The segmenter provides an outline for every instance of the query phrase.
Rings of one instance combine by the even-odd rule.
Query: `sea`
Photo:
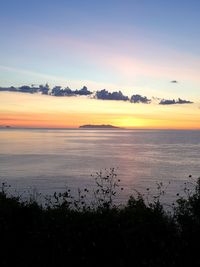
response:
[[[29,192],[35,192],[42,195],[51,195],[55,192],[62,192],[70,187],[73,193],[80,189],[88,188],[90,192],[94,191],[96,186],[95,179],[100,172],[104,175],[108,174],[113,167],[118,180],[120,192],[117,192],[116,198],[123,203],[127,201],[130,195],[140,194],[156,196],[165,190],[163,197],[166,203],[171,203],[177,198],[177,194],[186,194],[184,188],[194,184],[196,180],[200,175],[200,131],[196,130],[152,130],[100,129],[23,129],[5,128],[0,130],[0,184],[5,183],[11,186],[8,190],[23,197]]]

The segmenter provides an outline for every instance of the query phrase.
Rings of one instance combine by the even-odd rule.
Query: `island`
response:
[[[7,128],[7,129],[12,127],[8,125],[5,125],[7,126],[1,125],[0,126],[1,129]]]
[[[78,128],[88,128],[86,129],[91,128],[89,129],[93,128],[92,129],[96,128],[101,129],[119,129],[121,128],[116,126],[110,125],[103,125],[105,124],[99,125],[95,125],[90,124],[86,125],[83,125]]]

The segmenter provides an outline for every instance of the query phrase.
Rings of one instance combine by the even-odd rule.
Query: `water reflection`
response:
[[[72,129],[68,130],[24,129],[5,129],[0,131],[0,145],[1,149],[0,154],[0,175],[20,190],[32,186],[37,187],[39,191],[46,192],[52,192],[57,189],[61,190],[67,184],[73,187],[93,186],[93,181],[90,174],[105,168],[115,167],[125,189],[121,197],[126,198],[128,194],[132,193],[134,187],[144,192],[146,187],[155,187],[155,181],[173,181],[168,190],[171,198],[184,182],[188,180],[188,175],[192,173],[196,178],[200,173],[200,131],[173,131],[103,130],[88,130]]]

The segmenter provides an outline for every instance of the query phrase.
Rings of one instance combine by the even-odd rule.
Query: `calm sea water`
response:
[[[147,130],[103,130],[69,129],[65,130],[45,129],[0,129],[0,177],[1,181],[5,181],[19,192],[26,190],[35,188],[43,194],[50,194],[56,191],[64,191],[66,184],[73,189],[87,187],[92,188],[94,185],[94,179],[91,174],[104,169],[115,168],[118,176],[124,189],[121,193],[120,198],[125,199],[136,189],[142,192],[148,187],[154,192],[156,186],[156,182],[162,182],[167,186],[167,199],[173,199],[177,193],[184,189],[184,182],[190,182],[189,176],[191,173],[195,179],[200,175],[200,131],[175,131]]]

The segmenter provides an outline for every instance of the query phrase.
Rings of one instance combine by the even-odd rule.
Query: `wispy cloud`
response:
[[[30,70],[26,70],[24,69],[18,68],[7,66],[0,65],[0,69],[4,71],[17,73],[25,75],[32,76],[37,78],[41,78],[45,80],[54,81],[66,82],[66,79],[63,77],[56,76],[38,72]]]
[[[58,76],[45,73],[38,72],[36,71],[13,67],[8,66],[0,65],[0,70],[8,72],[20,74],[24,75],[29,76],[31,77],[34,84],[38,82],[38,79],[42,80],[43,83],[47,82],[53,85],[57,85],[58,84],[64,86],[71,86],[77,88],[81,88],[83,84],[87,84],[87,86],[95,89],[96,90],[100,88],[116,88],[117,86],[116,84],[112,83],[108,83],[98,82],[91,80],[81,80],[83,79],[72,80],[67,77],[62,76]]]

